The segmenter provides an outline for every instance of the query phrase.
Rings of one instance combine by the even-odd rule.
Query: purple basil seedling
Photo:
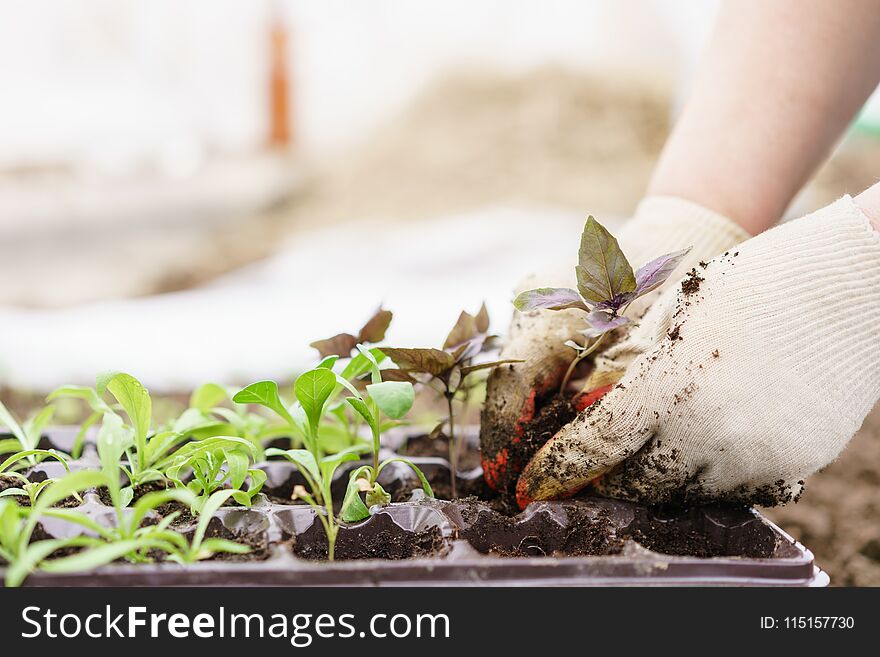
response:
[[[565,288],[539,288],[523,292],[512,302],[518,311],[525,312],[542,309],[553,310],[579,309],[585,312],[586,328],[581,331],[587,341],[582,345],[570,340],[565,343],[576,350],[577,354],[563,378],[560,390],[565,391],[577,364],[599,347],[608,333],[631,322],[624,314],[633,301],[662,285],[677,267],[690,248],[660,256],[634,271],[616,240],[594,217],[589,216],[582,234],[576,268],[577,289]]]
[[[432,437],[440,434],[444,425],[448,425],[448,442],[451,471],[451,498],[457,497],[456,476],[458,465],[458,448],[455,441],[453,403],[456,398],[466,401],[469,393],[475,384],[472,374],[478,371],[490,369],[505,364],[521,362],[517,360],[508,360],[484,362],[476,362],[476,358],[490,348],[495,337],[488,334],[489,317],[484,303],[475,316],[463,311],[445,340],[442,349],[424,348],[400,348],[382,347],[383,353],[396,363],[399,369],[382,370],[386,379],[394,377],[400,380],[431,385],[443,395],[447,403],[448,417],[437,425],[431,432]]]

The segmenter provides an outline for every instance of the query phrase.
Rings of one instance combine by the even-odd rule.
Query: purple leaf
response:
[[[462,344],[472,339],[478,335],[477,321],[475,317],[462,310],[456,323],[448,335],[443,345],[443,349],[449,349]]]
[[[420,372],[438,376],[448,372],[455,364],[455,359],[451,354],[445,351],[434,349],[412,348],[400,348],[382,347],[383,353],[402,369],[411,372]]]
[[[578,308],[585,311],[589,310],[577,291],[569,288],[539,288],[523,292],[517,296],[513,303],[517,310],[524,312],[538,309],[561,310],[572,308]]]
[[[691,249],[691,246],[686,249],[670,253],[659,257],[639,268],[635,275],[636,281],[636,296],[641,296],[655,289],[664,283],[678,266]]]
[[[344,358],[350,357],[351,353],[358,341],[356,337],[347,333],[342,333],[327,339],[321,340],[310,343],[310,346],[318,350],[322,359],[329,356],[334,355]]]
[[[617,241],[600,223],[590,216],[585,224],[578,253],[578,264],[575,269],[578,283],[577,288],[584,300],[588,302],[597,303],[611,299],[618,295],[632,292],[637,288],[632,268],[621,250]]]
[[[358,341],[362,343],[377,343],[382,341],[393,317],[392,311],[385,310],[380,307],[376,312],[364,325],[360,330],[358,336]]]
[[[479,333],[487,333],[489,329],[490,321],[486,306],[484,301],[475,317],[476,328]]]
[[[587,316],[589,328],[581,332],[587,337],[592,338],[598,337],[630,322],[627,317],[621,316],[616,316],[600,310],[595,310]]]

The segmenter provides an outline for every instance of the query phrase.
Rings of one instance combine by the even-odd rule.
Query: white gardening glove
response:
[[[495,369],[490,376],[481,427],[481,455],[487,483],[497,490],[512,482],[525,463],[511,463],[507,447],[510,441],[518,439],[524,427],[534,416],[536,397],[559,385],[565,370],[574,356],[572,349],[564,345],[564,341],[581,337],[579,331],[584,328],[583,314],[577,311],[536,311],[529,313],[515,313],[501,358],[523,360],[521,364]],[[639,266],[664,253],[693,247],[680,267],[682,272],[748,238],[747,233],[724,217],[690,202],[670,197],[651,197],[640,204],[635,215],[617,234],[618,243],[633,266]],[[563,286],[573,287],[575,282],[574,253],[579,237],[571,235],[573,261],[553,272],[532,276],[521,284],[518,291],[536,287]],[[658,294],[659,290],[633,303],[629,315],[637,317]]]
[[[571,494],[601,475],[595,487],[605,495],[651,503],[725,501],[774,505],[797,498],[807,477],[832,461],[850,440],[880,395],[880,236],[848,196],[822,210],[769,231],[712,260],[659,299],[625,340],[612,347],[596,365],[603,368],[625,367],[625,375],[611,391],[556,434],[525,468],[517,487],[519,504]]]

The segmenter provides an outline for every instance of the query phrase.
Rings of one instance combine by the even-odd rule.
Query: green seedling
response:
[[[0,402],[0,426],[5,426],[14,437],[7,439],[0,439],[0,454],[24,451],[32,451],[37,449],[44,429],[51,422],[54,412],[54,408],[50,406],[46,407],[20,424],[18,421],[2,402]],[[27,457],[26,465],[33,465],[37,463],[40,452],[35,451]]]
[[[0,477],[4,476],[19,481],[21,486],[7,488],[0,493],[0,497],[17,496],[27,497],[31,507],[35,506],[40,493],[57,480],[56,478],[48,478],[39,482],[32,482],[24,475],[19,472],[14,471],[14,467],[22,461],[26,462],[30,457],[39,456],[43,459],[52,458],[60,462],[68,474],[70,470],[67,461],[63,454],[53,449],[48,450],[34,449],[15,453],[0,464]],[[81,502],[79,495],[75,494],[76,498]]]
[[[224,539],[204,538],[211,517],[233,492],[226,490],[215,492],[203,507],[204,513],[190,542],[181,534],[168,528],[180,512],[173,512],[155,523],[143,524],[150,512],[171,501],[192,505],[194,495],[186,489],[150,492],[141,497],[127,510],[118,507],[115,527],[107,527],[74,510],[51,508],[60,500],[88,489],[110,484],[103,472],[79,471],[54,482],[40,498],[23,523],[11,515],[7,509],[0,507],[0,524],[16,531],[15,540],[6,545],[0,536],[0,553],[10,564],[7,574],[7,586],[18,586],[30,572],[38,568],[51,573],[64,573],[90,570],[122,558],[134,562],[152,561],[151,553],[155,551],[167,552],[169,560],[187,563],[208,557],[217,552],[243,553],[249,551],[248,547]],[[59,518],[79,525],[92,534],[65,539],[48,539],[28,544],[39,519],[45,516]],[[47,560],[54,552],[67,547],[80,548],[75,554]]]
[[[517,310],[524,312],[542,309],[557,311],[575,309],[585,312],[586,328],[580,332],[586,339],[585,345],[570,340],[565,343],[577,352],[562,380],[560,391],[565,392],[577,364],[596,350],[610,332],[631,322],[624,314],[633,301],[663,285],[691,248],[660,256],[640,268],[635,272],[614,237],[590,215],[585,225],[578,253],[578,263],[576,268],[577,289],[563,288],[540,288],[526,291],[518,295],[513,303]]]
[[[281,401],[274,382],[261,382],[249,386],[235,396],[236,400],[247,399],[249,403],[261,403],[285,417],[301,436],[304,447],[285,450],[274,448],[266,450],[266,456],[280,456],[295,464],[308,484],[308,490],[298,486],[294,495],[310,504],[324,528],[328,541],[328,559],[334,559],[338,522],[335,518],[331,487],[335,471],[345,462],[359,459],[364,446],[356,445],[326,457],[319,439],[319,430],[329,402],[343,381],[352,385],[331,370],[336,358],[331,357],[322,361],[319,366],[300,375],[295,381],[294,392],[298,402],[295,418]]]
[[[382,429],[381,420],[382,413],[393,420],[402,419],[410,410],[414,402],[414,386],[408,381],[383,381],[379,363],[366,348],[358,344],[357,349],[371,362],[371,384],[366,386],[366,399],[352,386],[346,384],[346,388],[353,394],[345,400],[365,421],[370,428],[372,437],[372,465],[361,466],[351,473],[340,516],[345,521],[359,521],[369,516],[368,506],[390,503],[391,497],[376,480],[387,463],[397,461],[405,463],[415,472],[428,496],[433,498],[433,492],[426,478],[419,468],[406,459],[394,458],[379,462]],[[360,492],[366,493],[366,506],[360,497]]]
[[[95,388],[67,386],[58,389],[49,396],[50,401],[61,397],[73,397],[85,400],[92,410],[92,414],[99,413],[102,424],[110,421],[112,431],[118,434],[118,441],[123,447],[117,461],[118,467],[127,477],[132,487],[164,479],[163,469],[167,466],[170,455],[177,446],[186,439],[187,434],[173,430],[151,431],[152,411],[152,401],[147,389],[132,375],[119,372],[110,372],[97,376]],[[108,394],[116,403],[112,406],[104,400]],[[94,419],[89,426],[93,425],[98,421]],[[123,422],[123,413],[128,422]]]
[[[138,550],[144,552],[158,546],[158,542],[142,537],[125,540],[121,534],[112,536],[113,545],[104,545],[105,539],[100,533],[112,531],[73,509],[54,509],[53,505],[68,497],[105,483],[105,477],[102,472],[78,471],[67,475],[48,486],[39,496],[33,508],[27,510],[8,500],[0,500],[0,556],[8,562],[5,581],[7,586],[19,586],[29,574],[38,568],[54,572],[69,572],[97,567]],[[46,539],[30,542],[40,519],[45,516],[61,517],[78,523],[95,532],[95,536],[82,535],[63,539]],[[103,549],[84,561],[79,554],[46,561],[52,555],[60,550],[71,547],[80,549],[92,547]],[[142,518],[136,510],[132,515],[132,521],[139,523]]]
[[[212,494],[226,486],[231,486],[230,497],[243,506],[249,507],[256,496],[260,491],[267,478],[265,472],[249,466],[258,458],[258,451],[252,443],[242,438],[230,436],[217,436],[186,444],[179,448],[173,455],[165,474],[177,487],[187,489],[196,496],[191,510],[194,515],[199,515]],[[192,472],[192,480],[184,484],[183,477],[188,472]],[[245,482],[249,482],[247,490],[242,490]]]
[[[494,336],[488,335],[489,317],[485,305],[482,305],[478,313],[473,315],[463,311],[447,337],[441,349],[425,348],[396,348],[384,347],[383,351],[396,363],[399,369],[383,370],[383,376],[413,383],[423,383],[437,390],[444,397],[449,415],[430,432],[431,437],[438,436],[446,425],[451,469],[451,489],[453,498],[457,497],[456,480],[459,452],[455,434],[454,405],[456,398],[465,404],[471,391],[476,384],[474,373],[507,364],[521,362],[517,360],[508,360],[477,362],[477,357],[491,348]]]
[[[354,423],[346,412],[348,405],[338,398],[345,388],[346,383],[354,385],[358,379],[370,371],[371,363],[364,354],[360,352],[349,360],[338,376],[334,374],[335,384],[322,408],[323,422],[317,423],[316,436],[310,436],[311,427],[298,394],[295,389],[296,403],[290,406],[281,398],[277,383],[273,381],[260,381],[247,386],[233,396],[233,401],[240,404],[256,404],[269,409],[285,421],[293,448],[309,448],[306,442],[312,439],[321,456],[327,453],[334,453],[354,447],[367,451],[370,447],[362,442],[359,433],[359,417],[356,413]],[[337,355],[329,355],[320,362],[317,368],[332,372],[339,359]],[[366,351],[375,360],[381,363],[386,357],[378,348]]]
[[[234,404],[233,409],[223,405],[233,397],[228,389],[216,383],[208,383],[200,386],[194,390],[190,398],[189,407],[171,424],[170,429],[196,440],[220,436],[236,436],[251,442],[257,451],[256,460],[264,460],[263,450],[265,443],[275,438],[289,435],[289,426],[271,422],[266,416],[248,411],[246,405]]]

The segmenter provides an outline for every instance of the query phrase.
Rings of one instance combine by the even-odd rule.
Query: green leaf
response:
[[[202,543],[210,521],[214,515],[232,495],[235,492],[231,490],[219,490],[212,494],[205,503],[200,512],[200,517],[194,533],[191,545],[192,549],[197,552]]]
[[[201,559],[207,558],[215,553],[222,552],[238,554],[246,554],[252,550],[249,546],[226,539],[213,537],[206,539],[202,542],[198,558]]]
[[[270,448],[266,450],[266,456],[281,456],[293,463],[305,474],[311,477],[316,484],[321,481],[321,474],[316,460],[313,454],[307,450],[303,449],[296,449],[282,450],[275,448]]]
[[[320,461],[319,466],[325,488],[329,487],[330,483],[337,468],[343,463],[360,459],[360,448],[356,446],[333,455],[326,457]]]
[[[38,449],[31,449],[18,452],[9,457],[0,464],[0,473],[2,473],[8,468],[15,463],[30,456],[40,455],[49,458],[53,458],[62,463],[66,471],[69,472],[69,469],[66,458],[59,452],[53,449],[48,450]]]
[[[332,370],[333,367],[338,360],[340,356],[333,354],[335,355],[329,355],[323,358],[317,367]]]
[[[105,565],[136,551],[148,547],[152,547],[152,541],[141,539],[132,539],[102,545],[68,556],[44,562],[41,566],[42,570],[53,573],[68,573],[89,570]]]
[[[44,510],[69,496],[91,488],[107,485],[108,481],[107,477],[104,473],[86,470],[82,470],[71,473],[60,479],[42,493],[36,506],[30,515],[35,521]]]
[[[369,510],[364,504],[360,497],[360,486],[357,480],[369,474],[370,466],[362,466],[351,473],[340,511],[340,517],[343,521],[350,522],[357,522],[369,517]]]
[[[424,474],[414,463],[404,458],[395,457],[387,459],[380,464],[376,476],[377,478],[379,473],[388,463],[395,462],[401,462],[409,466],[419,479],[427,496],[433,498],[434,496],[431,486]]]
[[[412,384],[407,382],[387,381],[368,385],[366,389],[370,397],[384,414],[393,419],[400,419],[411,409],[414,402],[414,390]]]
[[[94,411],[106,412],[111,409],[98,394],[96,390],[90,387],[68,385],[57,388],[48,395],[46,401],[53,401],[62,397],[69,397],[81,399],[87,402],[90,408]]]
[[[0,400],[0,425],[5,425],[18,441],[22,449],[27,449],[33,446],[28,444],[28,440],[23,430],[17,421],[3,403]]]
[[[238,392],[232,398],[233,402],[241,404],[259,404],[274,411],[283,418],[290,424],[296,424],[280,397],[277,384],[273,381],[260,381],[249,385]]]
[[[146,439],[150,429],[151,421],[151,398],[146,388],[134,377],[125,373],[116,373],[106,382],[106,388],[120,404],[128,416],[131,425],[135,431],[135,437],[139,459],[145,458]],[[143,467],[145,463],[138,464]]]
[[[244,452],[232,449],[223,451],[229,471],[230,481],[230,485],[235,489],[240,489],[244,482],[247,476],[249,461],[248,455]]]
[[[393,348],[385,347],[382,351],[402,369],[430,374],[436,376],[442,375],[455,365],[455,359],[450,353],[441,350],[428,348]]]
[[[378,418],[374,418],[372,413],[369,407],[364,400],[358,397],[347,397],[346,402],[350,404],[359,415],[367,422],[370,427],[375,429],[377,426]]]
[[[381,375],[378,361],[368,349],[363,344],[358,344],[356,347],[360,354],[366,358],[370,364],[372,382],[377,383],[381,382]]]
[[[304,373],[297,378],[294,385],[294,392],[307,416],[312,435],[316,435],[325,404],[336,388],[336,376],[332,371],[322,368],[315,368]]]
[[[22,428],[28,439],[30,448],[35,448],[39,442],[44,428],[49,425],[54,415],[55,407],[51,406],[47,406],[34,416],[23,423]]]
[[[355,380],[370,370],[372,365],[363,353],[357,353],[349,362],[339,375],[350,381]],[[385,360],[386,354],[378,348],[372,348],[369,351],[375,361],[380,364]]]
[[[189,403],[190,409],[198,409],[206,412],[219,405],[227,399],[227,392],[226,388],[216,383],[209,382],[201,385],[195,389],[191,395]]]
[[[613,299],[616,295],[632,292],[636,289],[635,275],[616,239],[590,215],[585,225],[578,254],[579,260],[576,270],[579,292],[586,301],[597,303]]]
[[[379,505],[383,506],[391,503],[391,495],[384,490],[380,484],[376,482],[373,487],[373,489],[366,494],[365,501],[367,506]]]

